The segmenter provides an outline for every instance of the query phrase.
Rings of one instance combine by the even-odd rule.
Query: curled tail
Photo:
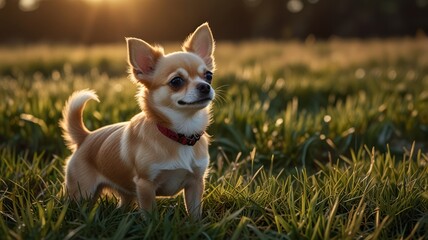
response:
[[[98,97],[94,91],[88,89],[79,91],[73,93],[68,100],[62,112],[63,118],[60,122],[60,126],[63,131],[63,136],[65,140],[67,147],[71,150],[75,150],[85,139],[89,135],[90,131],[85,127],[83,122],[82,117],[83,110],[87,101],[91,99],[96,100],[98,103],[99,101]]]

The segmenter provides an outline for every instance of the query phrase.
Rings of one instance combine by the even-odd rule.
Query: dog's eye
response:
[[[207,82],[211,84],[213,76],[213,73],[209,71],[208,70],[205,74],[205,78]]]
[[[179,88],[184,84],[184,80],[180,77],[176,76],[178,77],[174,77],[169,83],[170,86],[177,89],[178,88]]]

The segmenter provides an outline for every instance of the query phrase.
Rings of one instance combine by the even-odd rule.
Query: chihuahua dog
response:
[[[168,54],[159,46],[153,46],[138,38],[127,38],[128,58],[130,69],[130,78],[141,87],[137,98],[142,112],[133,117],[130,121],[106,126],[91,132],[83,125],[82,114],[86,102],[91,99],[99,101],[94,91],[84,90],[73,93],[63,110],[63,118],[60,123],[66,143],[73,153],[67,160],[65,168],[65,190],[72,199],[77,200],[84,198],[96,199],[104,189],[113,190],[120,199],[120,206],[126,205],[136,199],[140,208],[149,211],[154,209],[157,196],[173,196],[184,190],[186,210],[190,216],[197,219],[201,217],[202,207],[201,201],[204,189],[204,182],[209,162],[208,144],[209,138],[205,131],[210,122],[210,105],[216,95],[211,85],[215,64],[213,53],[215,45],[209,25],[205,23],[200,26],[185,40],[181,51]]]

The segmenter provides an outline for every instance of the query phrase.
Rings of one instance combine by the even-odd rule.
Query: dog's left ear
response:
[[[185,41],[183,45],[183,50],[187,52],[191,52],[196,54],[202,58],[207,66],[211,70],[215,70],[215,65],[214,54],[215,44],[211,30],[208,23],[204,23],[197,28]]]

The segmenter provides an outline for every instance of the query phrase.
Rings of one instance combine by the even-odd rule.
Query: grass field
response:
[[[365,40],[331,40],[327,42],[269,42],[219,43],[216,54],[218,69],[213,83],[218,95],[213,108],[214,120],[208,131],[214,137],[211,146],[211,169],[207,181],[202,222],[194,222],[187,218],[182,197],[158,200],[158,211],[145,219],[137,208],[126,210],[116,208],[117,199],[105,197],[93,205],[88,202],[76,204],[61,196],[64,160],[71,153],[65,148],[58,125],[63,104],[73,91],[86,88],[96,89],[102,102],[88,104],[84,117],[86,126],[91,130],[109,124],[128,120],[139,111],[134,95],[138,89],[126,77],[126,50],[124,44],[86,47],[61,45],[0,46],[0,239],[154,239],[428,239],[428,38],[415,39]],[[166,50],[178,49],[176,44],[168,44]]]

